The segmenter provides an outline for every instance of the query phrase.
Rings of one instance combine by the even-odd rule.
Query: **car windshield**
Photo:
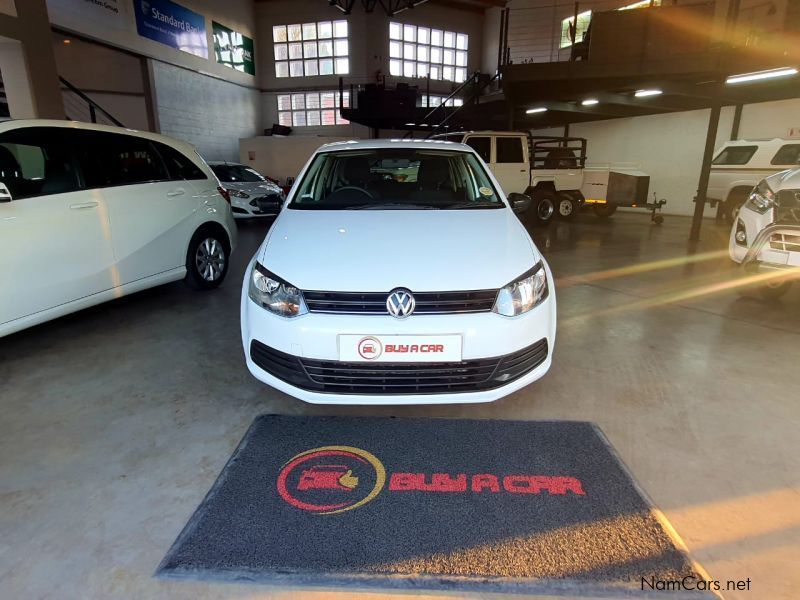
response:
[[[346,150],[322,153],[316,156],[295,193],[289,208],[301,210],[344,210],[368,209],[387,210],[418,209],[491,209],[504,207],[488,175],[473,154],[455,150],[403,148],[382,148],[363,150]]]
[[[211,168],[222,183],[239,183],[262,182],[266,179],[256,171],[248,167],[241,165],[212,165]]]

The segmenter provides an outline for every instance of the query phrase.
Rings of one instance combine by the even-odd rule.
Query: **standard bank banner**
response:
[[[142,36],[191,54],[208,59],[208,46],[205,22],[205,17],[169,0],[134,0],[137,31]]]

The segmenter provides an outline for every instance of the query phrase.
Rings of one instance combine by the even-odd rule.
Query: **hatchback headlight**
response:
[[[775,195],[765,180],[762,180],[754,189],[751,193],[746,204],[747,208],[761,214],[763,214],[775,206]]]
[[[250,198],[250,194],[247,193],[243,191],[237,190],[229,190],[229,192],[232,196],[243,199],[247,199]]]
[[[308,312],[303,296],[300,290],[270,272],[260,263],[256,262],[251,275],[249,286],[249,298],[267,310],[284,317],[292,317],[301,315]]]
[[[541,261],[530,270],[524,274],[517,280],[505,286],[499,291],[492,311],[505,316],[515,316],[529,311],[541,303],[548,296],[548,285],[546,271]]]

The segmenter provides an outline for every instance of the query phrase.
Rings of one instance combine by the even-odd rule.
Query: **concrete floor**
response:
[[[220,291],[196,294],[177,282],[0,339],[0,598],[353,598],[379,598],[383,595],[279,590],[261,586],[161,581],[151,577],[157,565],[214,480],[253,418],[260,413],[384,415],[530,419],[579,419],[597,422],[698,559],[716,580],[751,578],[751,592],[726,592],[725,598],[796,599],[800,589],[800,376],[797,369],[800,293],[797,288],[775,305],[740,297],[725,287],[734,273],[724,254],[728,230],[706,223],[703,243],[693,250],[687,246],[688,219],[671,216],[658,228],[641,214],[618,214],[606,223],[584,215],[576,222],[533,232],[558,278],[559,328],[554,367],[545,379],[495,404],[459,407],[345,408],[309,406],[257,383],[244,368],[238,325],[238,300],[242,269],[266,231],[266,224],[244,224],[234,268]]]

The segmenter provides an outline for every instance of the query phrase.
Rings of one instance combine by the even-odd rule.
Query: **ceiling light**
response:
[[[592,99],[586,99],[581,102],[582,106],[591,106],[595,105],[599,103],[599,101],[600,100],[591,98]]]
[[[726,84],[733,84],[782,77],[792,76],[798,74],[798,69],[791,67],[780,68],[729,76],[726,80]]]
[[[526,114],[533,114],[546,112],[548,109],[545,107],[536,107],[538,108],[534,108],[528,109],[526,110]]]
[[[661,95],[663,92],[659,89],[640,89],[635,92],[635,97],[645,97]]]
[[[69,39],[63,39],[63,43],[64,45],[68,45],[71,44],[71,40]]]

